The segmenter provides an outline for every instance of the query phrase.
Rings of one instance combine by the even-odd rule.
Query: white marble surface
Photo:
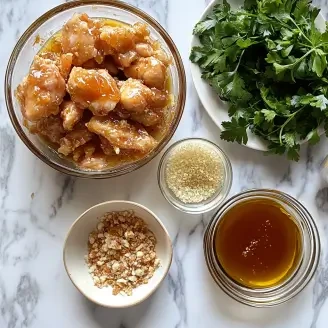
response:
[[[218,130],[201,107],[191,81],[188,62],[189,44],[192,28],[206,5],[206,0],[131,0],[130,2],[150,13],[165,26],[178,46],[185,64],[188,83],[188,94],[184,116],[175,136],[174,141],[183,137],[201,136],[217,142],[227,151],[233,164],[234,178],[231,194],[250,188],[259,187],[276,188],[289,193],[301,201],[313,215],[319,227],[323,250],[319,270],[310,285],[297,297],[285,305],[271,309],[255,309],[240,305],[224,294],[212,281],[204,262],[202,246],[202,235],[211,213],[203,216],[183,215],[165,202],[157,186],[156,171],[159,157],[138,171],[126,176],[104,181],[89,181],[70,178],[51,169],[34,157],[16,136],[7,116],[2,87],[0,89],[0,162],[1,166],[0,175],[0,328],[32,327],[37,328],[121,328],[218,327],[241,328],[279,327],[286,328],[326,328],[328,324],[328,243],[328,187],[319,176],[319,165],[328,151],[327,140],[312,148],[304,145],[299,163],[291,163],[280,157],[265,157],[262,153],[220,141]],[[129,309],[113,310],[100,307],[89,302],[72,285],[65,272],[62,260],[63,239],[70,225],[77,216],[91,205],[110,199],[129,199],[146,205],[160,216],[168,229],[174,243],[174,259],[168,277],[154,295],[142,304]],[[16,41],[26,28],[41,14],[62,1],[59,0],[0,0],[0,85],[2,86],[7,59]],[[326,0],[319,4],[325,9]]]

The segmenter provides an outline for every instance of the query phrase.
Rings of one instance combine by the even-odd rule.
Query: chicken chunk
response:
[[[118,153],[119,153],[119,148],[116,147],[116,152],[112,144],[105,138],[101,136],[99,136],[100,140],[100,146],[104,154],[109,155],[114,155]]]
[[[129,124],[126,120],[119,120],[114,118],[108,117],[93,117],[90,122],[86,124],[89,130],[90,131],[104,137],[115,147],[122,149],[129,149],[139,151],[143,153],[147,153],[148,152],[155,147],[157,143],[155,139],[148,134],[145,129],[140,126],[136,125]]]
[[[65,86],[65,81],[60,73],[59,69],[52,60],[47,59],[37,56],[35,56],[28,75],[24,78],[22,82],[17,88],[16,95],[20,103],[22,112],[25,118],[31,121],[37,121],[44,117],[47,117],[51,115],[57,115],[59,112],[59,106],[63,99],[66,93]]]
[[[97,48],[96,50],[95,45],[97,38],[97,31],[95,28],[94,23],[87,14],[74,14],[72,18],[63,26],[62,33],[62,49],[63,53],[73,53],[73,65],[80,65],[92,58],[96,57],[97,53]]]
[[[140,113],[131,113],[130,119],[139,123],[145,126],[151,126],[155,125],[161,121],[161,118],[159,114],[157,113],[156,113],[150,109],[146,109],[144,112]]]
[[[146,86],[139,80],[130,78],[123,82],[120,87],[121,97],[120,103],[125,110],[131,112],[140,113],[144,112],[147,108],[156,109],[161,109],[165,107],[167,103],[168,99],[168,95],[166,91],[158,90],[154,88],[151,89]]]
[[[92,139],[93,136],[91,132],[85,127],[81,124],[81,125],[77,127],[77,128],[70,132],[64,137],[60,140],[60,146],[58,150],[58,152],[66,156],[73,152],[75,149],[85,144]]]
[[[149,100],[151,96],[151,91],[149,88],[142,84],[140,80],[133,79],[129,78],[129,79],[123,82],[120,88],[121,97],[120,102],[124,109],[128,111],[138,112],[142,112],[146,109]]]
[[[159,89],[163,89],[165,85],[166,77],[166,66],[162,62],[155,58],[154,56],[144,58],[142,57],[129,67],[124,69],[124,72],[127,77],[131,77],[137,79],[143,80],[145,84],[149,87],[153,87]]]
[[[149,31],[146,25],[142,23],[137,23],[132,26],[123,26],[115,27],[106,25],[100,28],[100,40],[99,47],[102,51],[103,54],[122,54],[135,49],[135,44],[138,43],[143,42],[147,39],[149,35]]]
[[[82,119],[83,115],[84,109],[78,106],[72,101],[65,101],[60,106],[61,110],[61,114],[60,114],[63,121],[63,126],[65,130],[70,131],[73,129],[74,125]]]
[[[131,66],[132,63],[138,59],[138,56],[136,52],[137,51],[131,50],[127,52],[122,54],[118,54],[117,56],[114,56],[115,60],[115,62],[119,67],[124,68]]]
[[[94,115],[101,116],[107,115],[111,111],[113,110],[120,99],[120,93],[116,83],[112,76],[104,69],[97,69],[99,70],[92,69],[88,70],[80,67],[74,67],[72,70],[68,81],[67,88],[72,100],[79,106],[83,108],[89,108]]]
[[[166,106],[167,106],[169,98],[169,95],[167,91],[157,90],[159,89],[152,88],[151,91],[151,96],[149,99],[148,104],[150,108],[155,109],[162,109]]]
[[[57,67],[58,67],[61,74],[65,80],[66,81],[69,75],[72,65],[73,55],[70,53],[68,53],[60,55],[59,53],[49,52],[44,52],[39,54],[39,56],[45,59],[49,59],[53,61]]]
[[[50,116],[45,118],[42,118],[36,123],[34,131],[42,135],[47,138],[50,142],[58,144],[60,143],[60,139],[64,137],[66,132],[65,132],[61,118],[58,116],[54,116]]]
[[[117,116],[122,119],[129,119],[130,117],[131,112],[130,112],[123,108],[121,104],[119,103],[115,108],[115,110],[114,111]]]
[[[81,169],[98,171],[104,170],[107,166],[108,168],[108,161],[106,156],[104,155],[97,154],[97,155],[90,157],[88,157],[83,160],[79,163],[79,167],[83,168]]]
[[[146,24],[141,22],[137,22],[132,26],[134,33],[135,38],[135,42],[138,43],[144,42],[149,39],[150,32]]]
[[[95,144],[91,141],[77,148],[73,151],[73,159],[75,162],[79,162],[82,158],[89,158],[95,153],[96,149],[96,148]]]
[[[134,32],[132,28],[128,26],[126,27],[121,27],[105,26],[100,29],[100,46],[102,53],[106,55],[109,54],[124,53],[134,48],[135,43],[134,42]]]
[[[59,67],[58,65],[61,74],[64,78],[66,81],[70,73],[73,61],[73,54],[69,53],[65,53],[67,54],[63,54],[60,56]]]
[[[142,57],[150,57],[153,53],[153,49],[151,45],[147,43],[139,43],[135,45],[135,50],[138,55]]]

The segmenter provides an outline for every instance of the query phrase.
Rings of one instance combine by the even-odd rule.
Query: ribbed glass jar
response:
[[[302,291],[312,278],[317,268],[320,255],[320,241],[318,231],[315,223],[311,215],[301,203],[294,198],[280,191],[267,189],[255,189],[240,193],[227,200],[219,209],[210,222],[206,229],[204,236],[204,250],[206,262],[212,277],[224,292],[236,300],[244,304],[255,307],[268,307],[280,304],[289,300]],[[270,200],[279,203],[281,207],[293,217],[300,230],[302,247],[299,264],[289,278],[278,285],[267,288],[252,288],[243,286],[228,276],[220,264],[215,253],[214,245],[217,228],[225,213],[238,204],[251,200]]]

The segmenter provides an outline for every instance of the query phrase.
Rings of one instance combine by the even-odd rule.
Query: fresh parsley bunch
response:
[[[221,99],[230,103],[229,114],[231,120],[222,124],[225,130],[221,134],[222,139],[246,144],[248,140],[246,131],[248,128],[254,133],[269,142],[269,152],[280,154],[287,153],[289,159],[299,161],[300,140],[306,139],[313,145],[320,140],[318,129],[323,127],[328,137],[328,80],[327,76],[328,30],[321,32],[316,28],[315,20],[320,10],[312,6],[310,0],[245,0],[244,7],[233,12],[225,0],[221,4],[216,5],[212,13],[195,26],[193,33],[198,36],[201,45],[193,48],[190,57],[191,61],[198,64],[203,71],[202,76],[217,92]]]

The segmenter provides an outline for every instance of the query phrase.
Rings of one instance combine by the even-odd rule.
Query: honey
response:
[[[275,286],[280,284],[288,279],[299,265],[302,251],[302,236],[299,228],[291,214],[287,213],[283,206],[276,201],[264,199],[251,200],[243,201],[227,211],[223,216],[216,229],[214,241],[215,253],[217,259],[220,265],[227,275],[241,285],[251,288],[266,288]]]

